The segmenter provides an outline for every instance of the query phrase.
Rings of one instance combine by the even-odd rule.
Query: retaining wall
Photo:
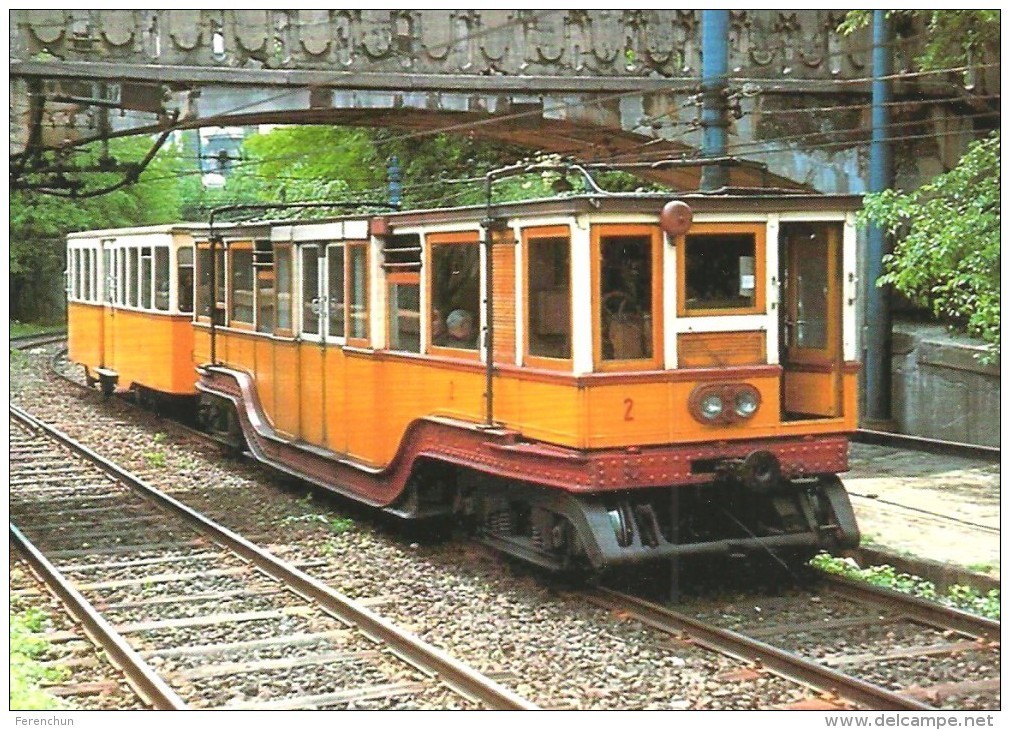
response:
[[[900,433],[989,446],[1000,446],[1000,373],[998,365],[984,365],[979,358],[985,350],[978,341],[949,334],[940,326],[896,323],[893,334],[892,361],[892,410],[895,429]]]

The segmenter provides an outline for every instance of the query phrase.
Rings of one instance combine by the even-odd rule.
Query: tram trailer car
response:
[[[405,518],[455,516],[471,522],[484,540],[503,551],[551,569],[580,565],[598,569],[673,557],[775,552],[784,559],[804,559],[818,550],[857,546],[858,529],[838,473],[847,470],[847,437],[857,424],[855,197],[792,195],[690,195],[666,209],[681,215],[679,224],[660,214],[669,199],[656,196],[580,196],[481,207],[346,216],[327,220],[183,225],[73,234],[69,241],[69,353],[103,389],[188,398],[206,428],[281,471]],[[684,202],[694,219],[683,221]]]

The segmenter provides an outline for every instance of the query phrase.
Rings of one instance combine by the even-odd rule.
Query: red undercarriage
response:
[[[428,458],[467,467],[492,475],[581,494],[631,489],[697,484],[713,480],[711,463],[729,458],[742,458],[757,450],[769,451],[779,459],[783,477],[790,478],[847,471],[847,438],[839,435],[790,439],[755,440],[583,451],[523,441],[519,432],[498,428],[489,429],[461,421],[438,418],[420,419],[408,428],[395,459],[384,469],[369,468],[332,452],[281,437],[270,426],[257,400],[252,379],[243,372],[218,367],[202,369],[198,390],[233,401],[250,448],[263,461],[312,482],[375,506],[389,506],[402,494],[416,459]]]

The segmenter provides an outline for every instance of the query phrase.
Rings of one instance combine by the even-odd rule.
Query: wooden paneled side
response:
[[[839,388],[839,374],[832,372],[793,372],[785,381],[785,410],[790,413],[814,416],[830,417],[840,415],[838,406]]]
[[[766,349],[766,334],[762,331],[738,332],[682,333],[677,336],[678,365],[682,368],[707,367],[717,367],[765,364],[767,360]]]
[[[118,309],[110,310],[105,322],[105,365],[119,373],[118,388],[125,389],[135,384],[164,393],[194,395],[197,376],[194,367],[194,335],[191,321],[186,317]]]
[[[275,379],[274,354],[277,344],[273,341],[257,337],[254,341],[254,370],[261,403],[268,419],[273,427],[277,428],[277,401],[282,395],[278,390]]]
[[[501,235],[496,235],[493,250],[494,359],[496,363],[509,364],[515,363],[516,342],[516,292],[515,247],[511,230]]]
[[[298,344],[290,342],[279,342],[274,345],[274,375],[277,392],[275,399],[275,428],[285,436],[293,437],[297,434],[299,425],[298,412],[300,401],[299,355]]]
[[[103,306],[69,301],[67,308],[68,312],[68,357],[70,361],[85,365],[91,370],[104,364],[104,325]]]
[[[300,387],[298,392],[299,402],[299,424],[297,435],[302,440],[315,445],[323,445],[325,436],[324,431],[324,388],[323,351],[316,342],[302,342],[298,344],[299,352],[299,371],[298,376]]]
[[[754,368],[722,373],[716,368],[702,372],[676,371],[620,375],[608,374],[579,379],[545,371],[531,372],[513,367],[501,370],[495,376],[495,419],[499,424],[546,443],[588,449],[772,437],[802,433],[828,433],[854,424],[856,375],[845,374],[845,418],[786,422],[780,420],[780,378],[776,368]],[[244,369],[253,356],[257,373],[273,361],[274,379],[258,377],[256,385],[262,403],[274,403],[272,417],[280,429],[306,442],[344,454],[363,464],[376,467],[388,465],[397,452],[411,423],[429,416],[445,416],[479,424],[484,418],[484,368],[478,363],[370,352],[308,342],[292,343],[263,338],[253,334],[219,330],[219,350],[240,356],[224,364]],[[752,419],[728,426],[703,425],[691,416],[688,404],[699,377],[705,382],[726,381],[749,383],[759,390],[762,404]],[[727,342],[748,341],[755,333],[728,333]],[[809,395],[818,389],[805,382],[803,391]]]

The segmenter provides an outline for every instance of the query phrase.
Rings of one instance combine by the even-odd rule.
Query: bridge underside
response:
[[[18,155],[29,146],[31,130],[36,132],[34,144],[42,148],[83,143],[106,136],[153,133],[166,129],[273,124],[306,124],[380,127],[403,130],[406,135],[461,134],[509,143],[536,151],[562,155],[589,162],[652,162],[696,156],[699,137],[692,95],[695,85],[682,81],[647,81],[639,91],[625,79],[594,79],[592,93],[581,88],[586,80],[539,80],[558,87],[555,93],[530,93],[518,87],[530,85],[529,79],[473,77],[395,79],[408,91],[385,88],[386,80],[380,74],[354,74],[335,85],[332,73],[320,84],[311,72],[229,71],[227,79],[241,78],[246,83],[223,83],[205,70],[156,67],[140,68],[98,63],[54,64],[27,62],[16,66],[25,77],[12,81],[12,123],[17,116],[26,135],[11,135],[11,152]],[[753,165],[730,168],[729,186],[801,188],[796,182]],[[700,167],[660,168],[634,171],[639,177],[685,191],[699,188]],[[33,75],[47,100],[45,113],[31,106]],[[195,75],[208,77],[203,83],[180,82]],[[118,73],[119,82],[99,81]],[[106,99],[104,108],[87,102]]]
[[[292,9],[114,10],[37,8],[10,12],[10,151],[17,169],[43,152],[110,136],[178,128],[258,123],[383,125],[414,134],[438,132],[470,134],[595,161],[628,154],[641,162],[693,154],[700,145],[701,10],[306,10]],[[823,192],[861,192],[866,186],[871,41],[867,29],[846,36],[838,31],[845,10],[805,10],[731,10],[727,35],[730,76],[727,100],[729,153],[766,163],[779,177],[737,167],[729,178],[732,186],[788,186],[793,179]],[[900,182],[908,185],[952,167],[972,138],[999,126],[999,47],[995,45],[978,65],[950,78],[915,74],[894,81],[893,129]],[[892,46],[895,68],[909,68],[925,33],[911,26],[901,29]],[[679,170],[644,174],[684,190],[697,187],[697,171]]]

